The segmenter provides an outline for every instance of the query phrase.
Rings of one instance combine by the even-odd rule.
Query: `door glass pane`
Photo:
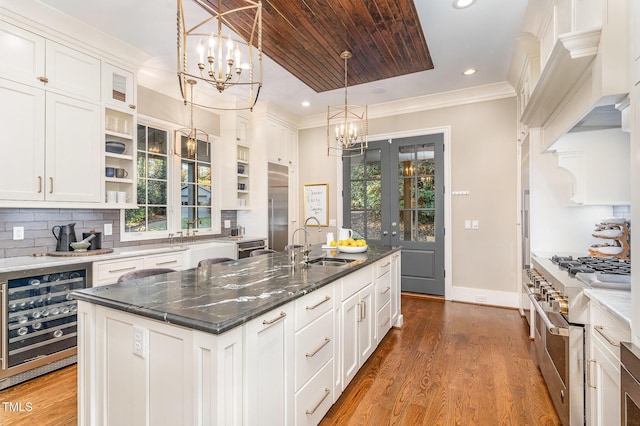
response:
[[[364,195],[364,181],[351,181],[351,209],[363,209],[364,207],[365,196]]]
[[[399,239],[405,241],[435,242],[435,218],[434,214],[435,208],[434,145],[430,143],[404,146],[399,147],[398,162],[398,192],[399,222]]]
[[[381,210],[371,210],[367,212],[367,226],[366,231],[367,239],[381,239],[382,219]]]
[[[375,209],[377,210],[381,208],[381,181],[379,180],[365,182],[367,187],[366,194],[366,210]]]
[[[207,141],[198,139],[195,143],[195,151],[189,156],[187,146],[187,138],[182,135],[181,142],[182,155],[181,168],[181,204],[183,207],[181,211],[181,225],[182,229],[199,229],[211,228],[212,187],[213,189],[210,145]]]
[[[364,211],[355,211],[351,210],[351,227],[353,231],[361,235],[366,235],[365,231],[366,219]]]
[[[418,211],[418,241],[435,242],[435,215],[434,211],[423,211]]]

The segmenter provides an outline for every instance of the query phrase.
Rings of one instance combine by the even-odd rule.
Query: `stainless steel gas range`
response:
[[[585,326],[588,321],[589,300],[582,290],[589,287],[623,288],[630,285],[630,262],[613,258],[573,257],[552,256],[549,258],[533,256],[531,269],[526,270],[523,281],[523,293],[527,295],[530,303],[530,312],[528,317],[535,346],[536,358],[554,404],[563,425],[585,425]]]

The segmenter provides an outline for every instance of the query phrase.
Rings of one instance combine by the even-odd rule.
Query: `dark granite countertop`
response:
[[[399,251],[400,247],[370,245],[365,253],[356,254],[338,253],[334,250],[322,250],[319,245],[314,246],[309,258],[326,257],[350,258],[358,260],[342,267],[298,264],[294,267],[289,266],[288,253],[280,253],[252,257],[201,268],[197,268],[115,284],[86,289],[72,293],[73,298],[169,323],[216,334],[220,334],[334,281],[356,270],[367,266],[394,252]]]

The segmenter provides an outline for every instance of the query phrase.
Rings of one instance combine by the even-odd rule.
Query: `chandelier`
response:
[[[188,30],[185,23],[185,12],[182,0],[177,0],[177,71],[181,94],[186,106],[187,100],[186,88],[190,85],[189,80],[201,81],[221,93],[228,89],[240,99],[246,98],[234,107],[226,108],[196,103],[196,106],[216,110],[252,110],[257,101],[262,84],[262,1],[240,0],[244,5],[234,9],[222,11],[222,0],[217,1],[217,11],[207,0],[192,0],[212,15]],[[247,34],[245,39],[239,34]],[[193,103],[193,95],[190,102]]]
[[[178,129],[176,132],[179,137],[174,138],[179,145],[174,147],[174,152],[178,153],[182,156],[188,158],[195,158],[197,150],[198,141],[203,141],[206,145],[206,155],[208,156],[209,145],[208,134],[201,130],[195,128],[194,123],[194,103],[185,99],[185,104],[189,102],[190,108],[190,121],[189,128]],[[193,88],[198,82],[194,79],[188,79],[185,83],[189,85],[189,89],[191,100],[193,99]],[[182,149],[183,138],[187,138],[184,142],[184,149]]]
[[[327,123],[327,156],[331,155],[343,157],[349,157],[362,155],[368,146],[368,113],[367,106],[351,105],[348,104],[347,88],[347,60],[353,56],[350,51],[344,51],[339,55],[344,61],[344,105],[336,106],[328,106]]]

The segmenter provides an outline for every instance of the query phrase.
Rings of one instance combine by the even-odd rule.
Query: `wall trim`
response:
[[[506,292],[467,287],[454,286],[450,289],[450,293],[445,299],[461,302],[465,302],[482,305],[486,305],[504,307],[517,309],[520,308],[520,294],[517,292]]]
[[[514,88],[507,82],[498,83],[457,90],[390,102],[370,105],[368,107],[368,115],[370,120],[373,119],[400,115],[429,110],[495,100],[517,96]],[[299,130],[326,126],[326,114],[318,114],[310,116],[300,117],[297,126]]]

